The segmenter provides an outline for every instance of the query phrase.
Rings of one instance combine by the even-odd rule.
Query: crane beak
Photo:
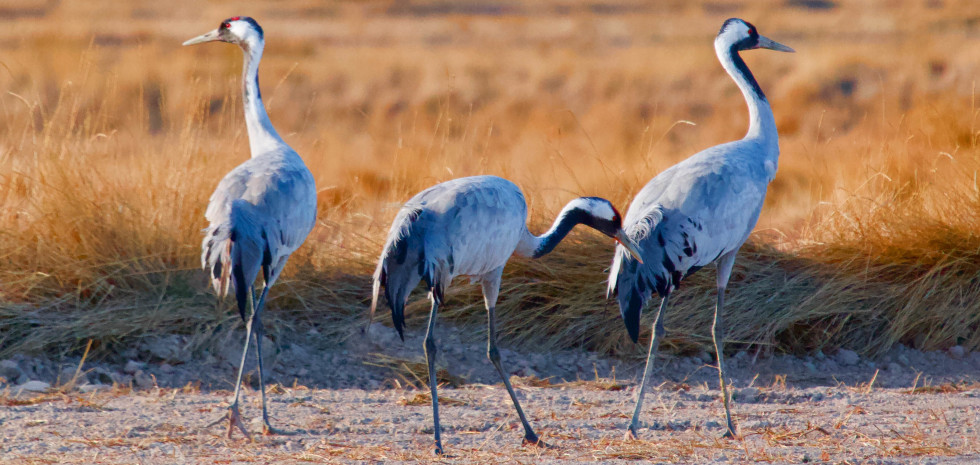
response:
[[[639,249],[639,248],[631,239],[627,237],[624,231],[620,229],[613,238],[628,251],[638,262],[642,264],[643,262]]]
[[[216,41],[220,41],[219,31],[220,30],[216,29],[196,37],[183,42],[183,46],[198,44],[208,42]]]
[[[763,48],[777,51],[794,53],[795,50],[787,46],[774,41],[766,37],[760,35],[758,38],[757,44],[755,48]]]

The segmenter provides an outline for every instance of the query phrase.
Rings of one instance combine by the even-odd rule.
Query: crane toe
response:
[[[207,427],[212,427],[226,421],[228,421],[227,438],[231,439],[234,430],[237,426],[239,430],[250,443],[253,439],[246,429],[240,415],[237,405],[233,405],[229,407],[227,412],[223,414],[215,420],[207,425]]]
[[[539,448],[548,449],[552,449],[555,447],[548,444],[541,440],[536,436],[526,436],[522,440],[522,445],[527,446],[531,446]]]

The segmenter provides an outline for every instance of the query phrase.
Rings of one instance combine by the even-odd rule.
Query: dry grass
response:
[[[372,355],[372,360],[366,364],[389,369],[399,387],[409,387],[417,389],[426,389],[428,385],[428,366],[425,360],[410,360],[393,357],[378,353]],[[453,375],[445,368],[437,368],[436,373],[437,385],[455,388],[466,384],[465,379],[459,376]]]
[[[846,345],[867,354],[901,341],[928,350],[957,344],[980,349],[980,197],[975,174],[980,164],[976,79],[980,54],[976,29],[977,5],[967,0],[893,8],[859,1],[820,11],[747,2],[566,3],[353,3],[323,4],[294,0],[270,6],[249,0],[235,7],[260,19],[269,39],[261,77],[272,121],[309,164],[319,185],[320,222],[307,244],[292,259],[270,302],[278,332],[315,324],[327,337],[350,338],[352,323],[363,316],[371,266],[397,206],[420,188],[454,177],[487,172],[508,177],[523,187],[532,206],[533,230],[542,230],[562,204],[576,195],[602,195],[623,206],[653,174],[699,149],[741,136],[747,120],[741,97],[715,61],[709,42],[723,19],[736,14],[756,23],[764,33],[798,49],[797,55],[754,52],[746,56],[772,102],[781,134],[781,165],[752,243],[745,247],[729,292],[732,347],[758,345],[768,350],[801,351]],[[204,206],[218,179],[248,155],[238,96],[240,53],[229,46],[178,47],[180,41],[216,26],[228,6],[184,2],[42,2],[18,0],[0,10],[5,25],[0,42],[0,352],[80,350],[90,338],[96,354],[160,330],[204,335],[235,321],[228,308],[217,309],[197,265]],[[614,304],[603,300],[603,266],[611,256],[611,243],[580,233],[545,261],[516,260],[509,268],[499,307],[501,331],[510,342],[635,354],[641,350],[626,341]],[[687,283],[668,316],[669,348],[691,352],[706,347],[713,280],[709,269]],[[458,322],[484,323],[475,289],[459,285],[442,315]]]

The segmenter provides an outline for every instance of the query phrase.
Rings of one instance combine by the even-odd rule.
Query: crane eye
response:
[[[225,22],[221,24],[221,28],[224,29],[228,29],[230,27],[230,23],[226,22]]]

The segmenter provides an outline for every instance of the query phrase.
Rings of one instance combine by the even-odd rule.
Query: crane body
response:
[[[665,335],[663,320],[669,297],[685,277],[712,263],[717,263],[717,298],[712,334],[718,361],[719,380],[726,417],[726,436],[735,437],[735,429],[731,416],[724,367],[723,342],[725,329],[723,317],[724,295],[738,249],[747,239],[759,218],[769,182],[774,178],[778,164],[778,136],[772,112],[764,94],[738,53],[742,50],[764,48],[789,52],[793,50],[758,34],[755,27],[741,19],[733,18],[725,22],[715,40],[715,51],[724,68],[740,88],[749,108],[749,130],[743,139],[708,148],[667,169],[652,179],[635,197],[624,220],[624,230],[640,249],[643,263],[633,260],[630,253],[618,247],[609,276],[609,295],[615,295],[630,337],[635,343],[638,339],[641,310],[655,292],[663,299],[655,317],[650,347],[627,437],[636,438],[645,387],[659,343]]]
[[[433,411],[435,450],[439,455],[442,451],[435,372],[436,348],[434,333],[437,310],[444,301],[444,292],[455,277],[468,276],[473,282],[481,284],[488,314],[488,356],[502,378],[524,428],[526,444],[543,445],[529,424],[503,367],[496,343],[495,308],[504,267],[513,254],[537,258],[552,251],[576,224],[584,224],[620,241],[628,251],[636,248],[623,234],[619,213],[607,200],[591,197],[576,198],[567,204],[547,233],[537,237],[527,230],[527,206],[522,191],[510,181],[494,176],[476,176],[451,180],[426,189],[409,200],[396,215],[374,275],[374,290],[371,308],[372,318],[382,287],[392,313],[393,324],[403,338],[404,308],[410,292],[423,280],[432,303],[424,346],[428,367]]]
[[[284,142],[271,123],[262,102],[258,84],[258,67],[264,47],[264,32],[254,19],[247,17],[233,17],[225,20],[217,29],[187,41],[183,45],[215,41],[229,42],[240,46],[244,53],[242,90],[246,124],[248,132],[251,158],[230,171],[220,182],[211,197],[205,215],[209,222],[202,244],[202,267],[210,272],[213,287],[220,299],[233,287],[239,314],[246,323],[246,337],[233,400],[227,413],[212,425],[228,419],[228,437],[236,426],[246,437],[251,438],[241,420],[238,407],[242,378],[250,341],[254,337],[257,355],[263,414],[263,430],[267,435],[278,431],[270,425],[266,404],[261,345],[264,333],[261,315],[269,290],[279,277],[290,255],[301,246],[315,225],[316,217],[316,190],[314,178],[300,156]],[[263,280],[262,294],[255,298],[255,281],[261,271]]]

